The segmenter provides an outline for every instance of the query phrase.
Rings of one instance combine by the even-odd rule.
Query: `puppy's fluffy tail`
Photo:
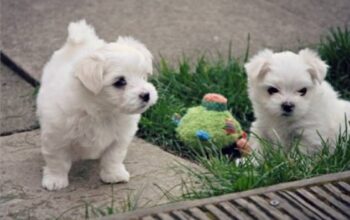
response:
[[[81,20],[76,22],[71,22],[68,27],[68,34],[67,43],[73,45],[85,43],[90,41],[98,39],[98,38],[93,27],[92,26],[87,24],[85,20]]]

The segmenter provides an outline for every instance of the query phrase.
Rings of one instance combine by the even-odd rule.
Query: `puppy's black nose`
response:
[[[142,101],[147,102],[148,102],[150,98],[150,94],[148,92],[146,93],[141,93],[139,96]]]
[[[287,113],[291,113],[294,109],[295,108],[295,104],[290,102],[283,102],[281,106],[282,110]]]

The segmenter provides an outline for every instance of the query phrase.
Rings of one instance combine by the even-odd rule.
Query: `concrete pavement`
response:
[[[115,40],[118,35],[130,35],[136,37],[146,44],[156,57],[160,54],[172,60],[177,60],[183,53],[190,57],[195,57],[207,51],[215,53],[219,51],[225,54],[228,50],[229,42],[232,41],[234,55],[242,55],[246,47],[246,40],[249,32],[251,36],[251,53],[265,47],[295,49],[302,45],[318,42],[320,35],[325,34],[330,27],[341,26],[350,23],[350,0],[344,0],[257,0],[253,1],[239,0],[221,0],[217,1],[205,0],[150,0],[146,1],[130,0],[107,0],[103,1],[85,0],[72,0],[63,2],[59,0],[23,0],[19,1],[3,0],[1,10],[3,51],[16,63],[36,79],[40,79],[42,67],[49,58],[53,51],[57,49],[64,43],[67,33],[66,29],[69,22],[84,18],[96,28],[97,33],[103,38],[109,41]]]
[[[63,214],[63,219],[81,219],[85,217],[85,211],[84,202],[90,203],[95,207],[100,207],[105,211],[114,196],[114,206],[120,209],[125,208],[127,202],[138,203],[138,207],[152,206],[169,201],[163,192],[169,191],[178,196],[181,192],[180,187],[182,179],[186,178],[181,170],[173,168],[181,164],[196,168],[194,164],[166,152],[157,147],[136,138],[131,145],[128,154],[125,164],[131,175],[130,183],[124,184],[114,184],[114,195],[112,196],[111,185],[102,183],[99,179],[98,161],[87,161],[75,163],[70,173],[70,184],[68,188],[55,192],[46,191],[41,186],[42,167],[44,163],[40,153],[40,147],[39,130],[21,133],[8,136],[0,137],[0,206],[0,219],[51,219],[56,218]]]
[[[23,80],[10,69],[6,66],[1,63],[0,66],[0,92],[1,96],[0,103],[0,135],[15,133],[19,131],[29,130],[38,127],[35,112],[35,89],[29,84]]]

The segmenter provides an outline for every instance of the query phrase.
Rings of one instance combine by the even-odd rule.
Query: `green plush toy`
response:
[[[181,119],[177,114],[172,118],[178,126],[176,131],[181,141],[195,150],[199,150],[201,146],[205,149],[215,146],[225,154],[228,154],[233,157],[239,157],[242,155],[249,154],[250,150],[247,140],[247,135],[242,129],[239,122],[235,119],[227,109],[227,100],[223,95],[212,93],[204,95],[200,106],[189,108],[186,114]]]

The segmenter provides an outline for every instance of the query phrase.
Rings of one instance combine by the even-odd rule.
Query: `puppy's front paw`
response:
[[[128,182],[130,178],[130,175],[128,171],[126,170],[124,165],[122,164],[112,169],[101,169],[100,173],[100,177],[103,182],[107,183],[111,183]]]
[[[68,176],[64,176],[48,174],[46,175],[44,175],[42,181],[42,186],[48,190],[59,190],[68,186]]]

